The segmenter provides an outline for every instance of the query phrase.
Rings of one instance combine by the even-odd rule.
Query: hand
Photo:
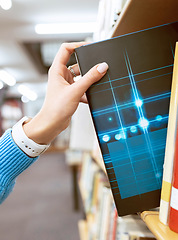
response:
[[[76,48],[88,44],[85,42],[80,42],[76,43],[63,43],[57,54],[49,71],[48,78],[48,86],[46,95],[44,103],[39,113],[30,121],[24,124],[24,130],[27,136],[31,139],[37,143],[42,144],[46,144],[50,143],[53,139],[69,125],[71,117],[77,108],[80,101],[87,102],[85,94],[86,90],[94,83],[102,78],[105,74],[108,68],[108,64],[104,63],[99,64],[90,69],[87,73],[76,82],[74,82],[72,73],[70,71],[66,66],[67,63],[75,49]],[[72,65],[72,67],[76,75],[80,75],[78,64]]]

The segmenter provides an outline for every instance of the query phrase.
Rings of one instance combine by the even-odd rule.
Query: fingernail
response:
[[[104,63],[99,64],[97,68],[97,71],[102,74],[106,72],[107,71],[109,66],[108,65],[106,62],[102,62]]]

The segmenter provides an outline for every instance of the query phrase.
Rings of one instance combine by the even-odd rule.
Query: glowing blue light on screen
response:
[[[120,140],[122,138],[121,134],[116,134],[115,137],[116,140]]]
[[[159,173],[156,173],[156,178],[160,178],[162,176],[161,173],[157,172]]]
[[[126,129],[122,129],[120,133],[121,134],[121,138],[124,139],[126,139],[127,138],[126,133]]]
[[[160,115],[157,115],[156,118],[157,121],[160,121],[164,118]]]
[[[102,139],[104,142],[108,142],[110,140],[110,136],[108,135],[104,135],[102,138]]]
[[[126,132],[125,134],[125,129],[124,129],[120,131],[121,132],[115,135],[115,139],[119,141],[119,140],[124,139],[128,138],[127,137]]]
[[[131,125],[130,130],[132,133],[136,133],[137,131],[137,127],[136,126],[132,126]]]
[[[110,117],[107,119],[111,122],[113,120],[112,117]]]
[[[140,118],[138,122],[140,127],[144,129],[148,127],[149,126],[149,122],[146,118],[142,117],[144,118]]]
[[[141,99],[137,99],[135,102],[135,104],[137,107],[141,107],[143,105],[143,101]]]

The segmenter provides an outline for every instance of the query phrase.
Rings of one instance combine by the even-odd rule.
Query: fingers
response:
[[[72,43],[63,43],[60,48],[53,62],[53,65],[58,66],[60,64],[66,65],[75,49],[76,48],[87,44],[87,42],[76,42]]]
[[[108,69],[108,64],[104,62],[102,63],[97,65],[92,68],[80,79],[74,84],[72,85],[74,93],[76,93],[77,97],[81,98],[83,95],[92,84],[100,80],[106,73]]]
[[[85,94],[81,97],[80,102],[84,103],[88,103],[88,101],[86,95],[87,94]]]
[[[78,64],[75,64],[70,67],[73,69],[73,70],[76,76],[79,76],[80,74],[80,72]],[[71,71],[72,76],[74,77],[73,73]]]

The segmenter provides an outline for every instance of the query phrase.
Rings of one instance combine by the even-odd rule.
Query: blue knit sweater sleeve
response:
[[[16,181],[17,176],[30,166],[32,163],[36,161],[38,157],[34,158],[29,157],[17,146],[13,140],[11,133],[12,129],[8,129],[0,138],[0,203],[1,203],[5,200],[12,190],[15,184],[15,179]]]

